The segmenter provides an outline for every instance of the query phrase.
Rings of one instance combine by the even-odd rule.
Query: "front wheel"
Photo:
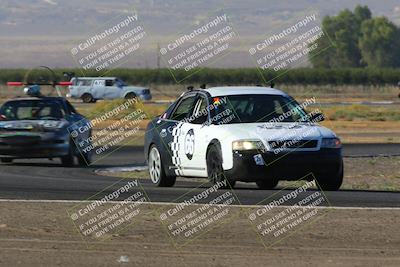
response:
[[[220,151],[216,145],[212,145],[209,149],[207,153],[206,161],[207,165],[207,170],[208,178],[213,185],[226,181],[225,185],[220,187],[221,189],[223,188],[228,189],[230,188],[234,188],[236,181],[225,176],[224,171],[222,165],[222,159]]]
[[[338,191],[340,188],[343,182],[343,161],[340,170],[337,174],[333,175],[328,175],[317,177],[317,181],[319,186],[321,190],[326,191]]]
[[[176,176],[167,176],[165,173],[163,166],[162,160],[159,151],[155,145],[152,145],[149,152],[148,161],[149,172],[151,180],[153,183],[160,187],[171,187],[175,184],[176,178]]]
[[[74,153],[72,145],[73,142],[71,141],[70,141],[68,153],[67,155],[61,157],[61,162],[62,166],[67,167],[72,167],[74,164]]]
[[[62,166],[67,167],[72,167],[74,164],[74,156],[72,154],[68,154],[68,155],[61,157],[61,162]]]
[[[136,98],[136,94],[134,93],[128,93],[127,95],[126,93],[125,100],[134,99]]]

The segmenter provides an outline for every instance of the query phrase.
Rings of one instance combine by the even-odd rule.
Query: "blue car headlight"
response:
[[[321,148],[341,148],[342,144],[340,139],[338,138],[323,138],[321,144]]]

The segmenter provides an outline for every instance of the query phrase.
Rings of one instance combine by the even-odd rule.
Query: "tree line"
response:
[[[270,70],[262,70],[254,68],[238,68],[232,69],[207,68],[194,70],[191,74],[183,70],[173,71],[177,80],[183,80],[182,84],[200,84],[217,85],[264,84],[269,81],[273,81],[276,85],[283,84],[329,84],[336,85],[349,84],[372,85],[396,85],[400,79],[400,69],[387,68],[296,68],[289,71],[284,70],[277,72]],[[175,80],[168,69],[127,69],[122,68],[109,71],[106,75],[120,77],[129,84],[138,85],[161,84],[176,84]],[[4,69],[0,71],[0,83],[4,84],[8,81],[23,81],[24,77],[28,70],[24,69]],[[69,80],[63,76],[63,72],[74,72],[77,76],[81,76],[79,69],[54,69],[58,80]],[[46,79],[51,79],[46,72],[36,71],[29,76],[30,81]],[[85,73],[85,76],[99,76],[97,71],[93,70]]]
[[[324,31],[330,38],[319,38],[315,43],[320,47],[327,47],[331,39],[334,45],[322,53],[317,55],[310,53],[310,61],[315,68],[356,68],[365,67],[388,68],[395,68],[400,67],[400,28],[390,21],[385,17],[373,17],[370,9],[366,6],[357,6],[353,12],[347,9],[343,10],[337,16],[325,16],[322,22],[322,27]]]

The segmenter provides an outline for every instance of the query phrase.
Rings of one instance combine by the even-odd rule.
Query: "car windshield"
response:
[[[123,81],[119,79],[116,79],[116,82],[115,82],[117,86],[121,87],[126,86],[126,83]]]
[[[6,102],[0,109],[0,120],[38,120],[42,119],[53,120],[58,120],[64,117],[64,113],[59,103],[55,101],[43,100],[23,100],[19,101],[14,101]]]
[[[251,123],[260,122],[308,122],[309,120],[306,112],[294,99],[287,96],[277,95],[266,95],[257,94],[253,95],[233,95],[213,97],[212,99],[213,107],[216,107],[212,110],[213,120],[213,124]]]

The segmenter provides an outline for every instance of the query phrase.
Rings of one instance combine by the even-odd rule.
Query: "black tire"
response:
[[[2,158],[0,159],[2,163],[12,163],[13,161],[13,159],[9,158]]]
[[[153,144],[150,148],[148,157],[149,173],[151,179],[153,183],[157,185],[159,187],[171,187],[175,184],[176,180],[176,176],[167,176],[165,172],[164,167],[162,160],[161,155],[157,147]]]
[[[131,99],[135,99],[137,97],[135,93],[129,92],[131,93],[126,94],[125,97],[126,100]]]
[[[256,183],[259,188],[259,189],[266,190],[271,190],[275,188],[278,185],[279,181],[280,180],[274,179],[265,179],[267,180],[262,180],[256,181]]]
[[[227,189],[231,188],[234,188],[236,181],[226,176],[223,169],[222,164],[222,158],[220,150],[218,146],[214,144],[212,144],[210,148],[208,150],[206,158],[207,168],[207,172],[209,181],[214,185],[218,182],[223,182],[225,179],[227,182],[226,186],[220,187],[223,188]]]
[[[93,103],[94,99],[92,95],[88,93],[84,93],[81,97],[82,101],[85,103]]]
[[[337,174],[329,176],[321,176],[317,177],[317,183],[322,191],[338,191],[340,188],[343,182],[343,161],[339,172]]]
[[[61,157],[61,162],[62,166],[67,167],[72,167],[74,164],[74,151],[72,145],[73,147],[73,143],[74,142],[70,141],[70,145],[69,152],[66,156]]]
[[[84,167],[86,167],[91,164],[91,155],[90,151],[89,153],[83,153],[77,152],[79,153],[78,156],[78,162],[79,166]]]

